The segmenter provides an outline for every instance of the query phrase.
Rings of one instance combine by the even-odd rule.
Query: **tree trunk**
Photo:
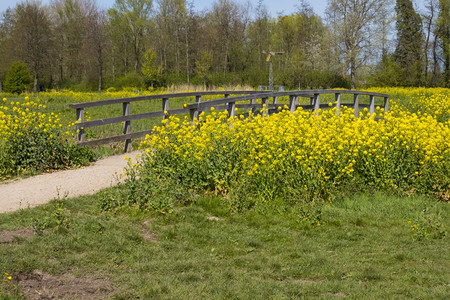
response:
[[[38,76],[36,72],[34,73],[33,88],[33,92],[36,93],[37,93],[38,89]]]
[[[351,85],[351,89],[356,89],[355,76],[356,78],[355,69],[355,63],[354,58],[351,58],[350,61],[350,75]]]
[[[177,29],[176,36],[176,71],[177,77],[179,77],[180,69],[180,49],[179,34]]]
[[[433,44],[433,48],[432,53],[433,51],[433,66],[432,83],[431,81],[432,86],[436,86],[439,85],[438,79],[440,74],[440,70],[438,58],[437,49],[437,41],[438,37],[436,35],[434,38]]]
[[[189,46],[188,31],[186,30],[185,40],[186,42],[186,70],[187,82],[189,86],[190,84],[190,80],[189,63]]]
[[[98,61],[98,91],[101,91],[103,87],[103,54],[102,47],[101,45],[97,47]]]
[[[99,75],[98,79],[99,83],[98,81],[98,91],[101,91],[103,86],[103,79],[102,64],[99,64],[99,70],[98,70],[99,72],[98,77]]]
[[[430,15],[428,19],[427,26],[427,33],[426,37],[424,53],[425,55],[425,62],[424,73],[426,81],[428,81],[428,66],[429,62],[428,55],[429,42],[430,38],[432,25],[434,14],[434,7],[432,1],[430,1],[430,8],[429,6],[430,11]]]

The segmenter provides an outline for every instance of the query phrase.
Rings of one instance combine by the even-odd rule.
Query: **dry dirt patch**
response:
[[[35,234],[33,230],[30,228],[24,227],[17,230],[12,230],[14,231],[8,230],[4,230],[0,232],[0,244],[7,243],[13,243],[15,240],[20,239],[27,239],[32,238]]]
[[[151,230],[148,229],[151,223],[148,220],[143,222],[143,227],[144,227],[141,232],[141,236],[146,240],[152,243],[159,243],[159,240],[157,239],[157,235],[155,231]]]
[[[30,274],[19,274],[13,277],[13,283],[17,284],[21,289],[23,294],[26,298],[31,300],[50,299],[103,299],[108,297],[112,293],[114,289],[108,279],[104,278],[87,277],[77,278],[70,274],[65,274],[61,276],[55,276],[39,271],[35,271]]]

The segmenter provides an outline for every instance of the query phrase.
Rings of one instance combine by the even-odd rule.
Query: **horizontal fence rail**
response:
[[[78,130],[78,144],[81,145],[93,146],[126,140],[125,141],[125,152],[128,151],[132,139],[141,137],[152,133],[152,130],[148,130],[131,133],[131,121],[159,117],[166,118],[170,115],[183,114],[189,112],[192,121],[198,117],[200,112],[209,110],[213,107],[217,110],[227,110],[229,118],[235,116],[236,112],[236,108],[256,110],[260,109],[264,106],[268,109],[275,109],[287,105],[278,103],[280,97],[289,97],[289,110],[293,112],[300,107],[306,110],[317,111],[322,108],[330,108],[328,104],[320,104],[320,95],[327,94],[334,94],[334,102],[333,106],[337,108],[337,114],[342,107],[350,107],[354,109],[355,117],[359,117],[359,108],[368,108],[371,115],[375,112],[375,97],[384,99],[383,106],[386,113],[389,108],[389,99],[390,95],[377,93],[351,90],[304,90],[302,91],[274,92],[248,91],[221,91],[180,93],[155,95],[116,99],[104,100],[74,104],[70,104],[69,108],[76,109],[76,115],[77,121],[76,126]],[[84,108],[103,106],[114,104],[123,104],[123,115],[121,116],[89,121],[85,121],[84,116]],[[85,141],[85,128],[117,123],[123,122],[123,134],[104,138]],[[148,101],[151,100],[162,100],[161,111],[150,112],[146,112],[138,114],[130,114],[130,106],[132,102],[143,101]],[[188,97],[195,97],[195,102],[188,104],[182,109],[169,109],[169,100],[175,98],[185,98]],[[341,103],[341,94],[349,94],[353,95],[353,103]],[[212,95],[224,95],[224,98],[206,101],[202,101],[202,96],[209,96]],[[301,97],[310,99],[310,104],[306,105],[299,105],[297,100]],[[362,95],[369,96],[369,104],[361,104],[358,97]],[[239,103],[237,102],[249,101],[249,103]],[[238,96],[230,97],[230,95],[240,95]],[[269,104],[269,98],[273,99]],[[260,99],[260,103],[256,103],[258,99]]]
[[[176,98],[195,98],[196,103],[201,102],[203,96],[209,96],[224,95],[224,99],[232,95],[260,94],[262,92],[254,91],[211,91],[207,92],[191,92],[153,95],[122,98],[70,104],[68,108],[76,110],[76,119],[77,121],[75,125],[78,131],[77,139],[79,145],[94,146],[116,142],[125,140],[125,152],[127,152],[131,143],[131,139],[141,137],[152,133],[152,130],[148,130],[131,133],[131,121],[159,117],[167,118],[168,115],[183,114],[189,112],[185,109],[169,109],[169,100]],[[106,106],[116,104],[123,104],[123,112],[122,116],[108,118],[90,121],[85,121],[85,109],[95,107]],[[123,135],[114,136],[86,141],[85,128],[94,127],[102,125],[113,124],[123,122]],[[131,103],[141,101],[158,101],[159,99],[162,103],[161,107],[161,111],[141,113],[139,114],[130,114],[130,109]]]

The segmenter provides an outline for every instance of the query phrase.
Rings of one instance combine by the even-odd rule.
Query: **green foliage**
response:
[[[419,86],[424,84],[423,68],[424,64],[424,57],[423,50],[424,44],[422,20],[419,14],[415,11],[411,0],[397,0],[395,9],[397,14],[397,21],[396,25],[397,31],[397,43],[394,55],[394,59],[401,71],[399,80],[401,85],[408,86]]]
[[[52,112],[47,114],[42,110],[46,109],[46,105],[41,104],[38,98],[35,102],[27,96],[20,102],[9,101],[5,98],[2,99],[2,106],[0,106],[0,124],[1,128],[0,141],[0,179],[12,176],[38,173],[58,169],[62,169],[76,166],[87,165],[96,158],[92,148],[82,147],[75,145],[71,134],[63,128],[58,116]]]
[[[420,214],[416,217],[414,221],[408,221],[408,224],[410,224],[411,232],[415,240],[438,239],[443,239],[447,234],[447,230],[442,216],[442,212],[439,206],[435,204],[431,203],[424,203],[424,207]]]
[[[142,73],[145,77],[145,79],[151,82],[151,87],[152,87],[160,81],[163,70],[162,66],[157,64],[155,51],[151,50],[148,50],[144,55],[144,60],[142,68]]]
[[[236,211],[254,210],[264,212],[275,207],[283,211],[300,203],[324,200],[333,201],[346,187],[355,186],[359,189],[371,188],[377,190],[394,191],[401,194],[416,192],[435,195],[444,198],[450,187],[450,162],[445,141],[450,133],[446,124],[426,115],[409,112],[392,105],[392,113],[384,115],[378,106],[376,110],[377,116],[383,116],[385,121],[375,121],[366,108],[361,111],[361,118],[355,118],[353,110],[346,108],[340,110],[339,115],[333,110],[325,110],[315,114],[299,109],[293,113],[286,109],[268,116],[251,114],[230,118],[223,112],[201,113],[193,126],[186,120],[182,121],[174,116],[163,121],[163,126],[157,127],[144,145],[148,149],[129,177],[124,197],[134,205],[140,201],[148,202],[158,198],[152,190],[145,190],[154,185],[169,184],[163,190],[179,194],[204,191],[228,196],[230,208]],[[431,107],[437,100],[427,97],[425,103]],[[177,203],[176,197],[171,196],[172,202]]]
[[[187,196],[186,189],[182,187],[174,175],[170,173],[168,169],[161,166],[160,172],[155,172],[150,169],[142,169],[142,172],[138,172],[134,164],[130,163],[128,168],[125,171],[125,181],[117,186],[102,193],[100,197],[100,206],[102,210],[113,210],[122,208],[127,206],[136,207],[143,210],[155,211],[162,214],[171,213],[175,204],[185,200]],[[161,172],[165,173],[162,176]],[[139,175],[139,180],[136,179]]]
[[[392,54],[383,54],[381,61],[377,65],[374,72],[369,79],[371,86],[383,87],[398,86],[402,75],[399,67],[396,63]]]
[[[212,54],[208,52],[204,51],[203,50],[200,54],[200,59],[196,61],[196,66],[195,71],[196,73],[203,81],[204,86],[206,86],[207,78],[207,76],[211,67],[213,59]]]
[[[312,71],[307,69],[305,70],[296,70],[289,72],[284,73],[280,76],[280,80],[283,85],[289,89],[318,89],[337,88],[341,88],[350,89],[350,79],[341,75],[332,72],[324,71]]]
[[[437,36],[441,39],[442,43],[442,49],[444,64],[444,86],[450,89],[450,5],[449,1],[445,0],[439,0],[439,14],[437,22]]]
[[[116,89],[130,88],[145,89],[145,85],[144,78],[139,74],[135,72],[130,72],[125,75],[118,78],[116,80],[113,85]]]
[[[5,77],[3,89],[7,92],[19,94],[25,91],[29,86],[31,82],[31,78],[28,70],[24,62],[14,62],[11,66],[7,73]]]
[[[0,141],[0,178],[15,175],[40,172],[44,172],[50,170],[62,169],[70,167],[87,165],[95,159],[94,151],[91,148],[76,146],[65,137],[59,129],[44,131],[41,129],[30,129],[22,132],[15,132],[11,135],[9,141]]]
[[[22,299],[36,295],[63,298],[83,298],[134,299],[185,298],[228,299],[284,299],[313,298],[326,299],[344,297],[351,299],[386,299],[395,298],[446,299],[448,295],[448,235],[418,239],[411,227],[425,214],[440,223],[441,230],[449,232],[450,208],[448,204],[416,196],[400,198],[380,193],[356,193],[330,203],[306,203],[301,209],[282,214],[277,213],[259,214],[252,211],[229,214],[226,199],[212,196],[199,197],[194,204],[177,206],[171,214],[150,214],[132,207],[113,212],[100,211],[96,206],[99,194],[55,201],[45,205],[8,214],[0,214],[0,234],[22,228],[31,228],[36,220],[48,220],[48,225],[42,234],[0,243],[0,299]],[[44,280],[31,291],[23,287],[36,271],[56,281]],[[45,283],[64,282],[72,276],[76,277],[71,288],[58,289]],[[101,278],[101,288],[97,291],[93,290],[91,281]],[[58,228],[58,223],[67,225]],[[81,281],[89,284],[80,286]]]
[[[52,201],[53,208],[44,217],[38,218],[33,218],[32,225],[34,231],[37,236],[42,236],[45,230],[51,230],[54,232],[66,232],[70,227],[70,220],[71,216],[67,212],[65,206],[65,202],[67,195],[62,198],[58,197],[56,200]]]

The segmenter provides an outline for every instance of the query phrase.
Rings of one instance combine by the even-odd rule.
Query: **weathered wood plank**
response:
[[[298,103],[298,99],[297,96],[293,95],[292,94],[289,98],[289,109],[291,113],[295,112],[295,111],[297,108]]]
[[[320,95],[319,93],[315,93],[314,96],[314,111],[318,112],[317,111],[319,110],[320,106]]]
[[[162,110],[163,112],[166,111],[168,112],[169,110],[169,98],[162,98]],[[163,116],[163,120],[164,119],[168,118],[168,115],[164,114]]]
[[[77,122],[80,124],[84,122],[85,118],[84,117],[84,109],[82,108],[77,108],[76,113]],[[85,139],[85,130],[83,126],[78,126],[78,141],[84,141]]]
[[[354,109],[354,113],[355,117],[358,117],[359,115],[359,94],[354,94],[354,103],[353,107]]]
[[[76,144],[83,146],[95,146],[112,143],[114,142],[118,142],[129,139],[133,139],[148,135],[149,134],[153,134],[152,130],[145,130],[147,131],[142,131],[128,134],[124,135],[113,136],[105,138],[91,140],[87,141],[79,142]]]
[[[74,104],[68,106],[77,110],[77,120],[82,119],[75,125],[79,130],[78,135],[79,145],[92,145],[108,143],[116,141],[126,140],[125,149],[126,152],[131,144],[131,138],[142,136],[152,131],[144,131],[135,133],[131,133],[131,120],[137,120],[161,116],[165,119],[172,114],[182,114],[189,111],[192,120],[198,117],[199,112],[209,110],[213,107],[218,110],[228,110],[228,116],[236,116],[235,108],[241,108],[252,109],[252,111],[256,111],[264,105],[268,109],[275,109],[286,106],[278,103],[278,98],[284,96],[289,96],[290,99],[289,108],[291,112],[295,111],[299,106],[306,110],[313,110],[317,112],[320,108],[328,108],[328,104],[320,104],[320,94],[335,94],[337,113],[338,114],[341,107],[353,107],[355,111],[355,116],[359,116],[359,107],[368,107],[371,114],[375,112],[375,97],[384,97],[384,109],[388,111],[389,99],[390,95],[349,90],[340,90],[337,92],[334,90],[310,90],[306,91],[274,92],[247,91],[215,92],[197,92],[157,95],[135,97],[129,98],[104,100],[100,101]],[[123,103],[123,116],[90,121],[84,121],[84,108],[118,103]],[[124,121],[123,135],[89,141],[85,141],[85,135],[84,128],[108,124],[118,123]],[[162,111],[130,115],[130,103],[137,101],[151,100],[154,99],[162,99]],[[169,110],[169,99],[179,97],[195,97],[196,102],[187,105],[187,109],[181,109]],[[353,104],[342,104],[340,94],[354,94],[354,100]],[[202,95],[219,95],[224,94],[224,99],[218,99],[202,102]],[[359,104],[359,95],[369,95],[370,101],[369,105],[363,104]],[[311,105],[298,105],[298,97],[305,97],[311,99]],[[247,101],[250,100],[250,104],[238,103],[240,101]],[[269,104],[268,98],[273,97],[273,103]],[[261,97],[261,104],[255,102]],[[230,95],[240,95],[231,98]],[[165,110],[168,114],[163,114]]]
[[[135,120],[145,119],[155,117],[159,117],[164,116],[164,111],[157,111],[159,112],[154,112],[122,116],[96,120],[83,122],[76,124],[77,128],[82,127],[86,128],[118,123]],[[186,113],[186,109],[179,109],[175,110],[169,110],[167,114],[171,115],[183,113]]]
[[[129,120],[124,122],[123,133],[126,134],[130,134],[131,132],[131,121]],[[130,102],[127,102],[123,103],[123,116],[129,116],[130,114]],[[128,151],[131,146],[131,137],[130,139],[126,139],[125,143],[124,152],[128,152]]]
[[[336,110],[336,112],[337,116],[338,115],[340,114],[341,104],[341,94],[339,93],[335,93]]]
[[[369,103],[370,103],[369,106],[369,110],[370,114],[373,114],[375,110],[375,97],[374,95],[370,95],[369,98],[370,98]]]
[[[228,102],[228,117],[235,117],[236,113],[235,111],[236,105],[236,103],[234,102]]]
[[[169,98],[167,99],[176,98],[190,97],[201,96],[210,96],[226,94],[236,95],[260,94],[264,92],[258,91],[214,91],[212,92],[191,92],[181,93],[161,94],[155,95],[141,96],[122,98],[85,102],[69,104],[69,108],[74,109],[81,108],[94,107],[114,104],[118,104],[126,102],[134,102],[139,101],[154,100],[164,98]]]

